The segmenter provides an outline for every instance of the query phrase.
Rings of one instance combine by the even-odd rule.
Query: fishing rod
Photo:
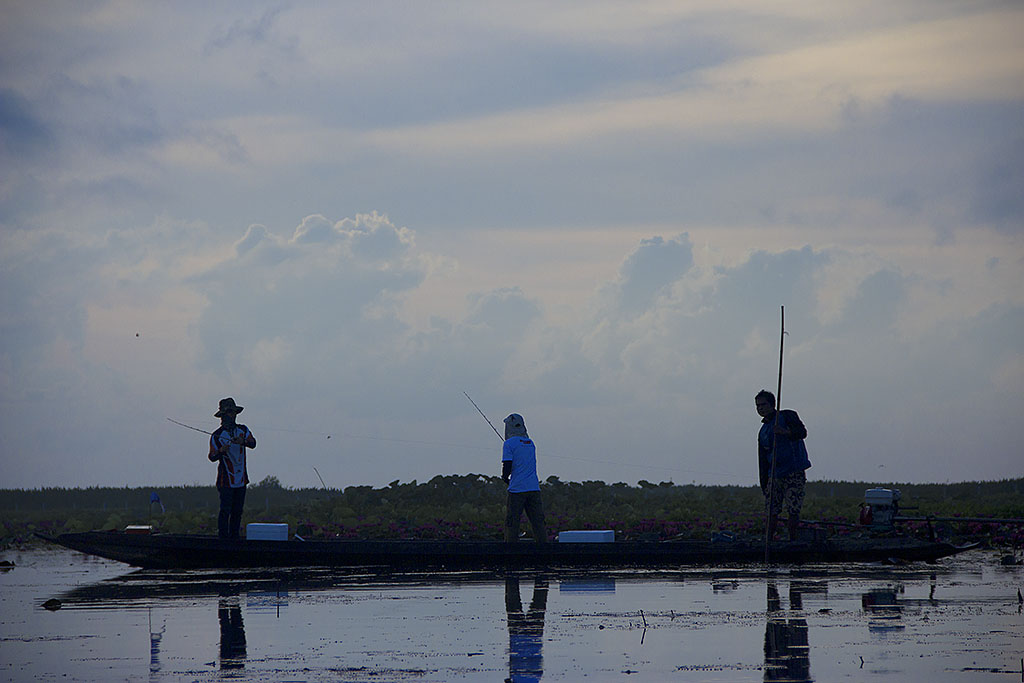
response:
[[[178,421],[168,417],[166,419],[173,423],[191,430],[212,436],[213,432],[206,431]],[[242,443],[241,441],[233,440],[231,442],[222,444],[218,450],[218,453],[226,451],[230,444],[230,443],[234,443],[238,444]],[[241,438],[240,436],[235,438]]]
[[[463,393],[489,425],[498,437],[500,440],[504,441],[504,437],[502,436],[483,412],[471,397],[464,391]]]
[[[212,432],[207,431],[189,425],[178,421],[168,417],[166,419],[173,423],[191,430],[206,434],[212,436]]]
[[[317,476],[321,482],[322,485],[325,490],[329,490],[316,467],[314,465],[313,469]]]

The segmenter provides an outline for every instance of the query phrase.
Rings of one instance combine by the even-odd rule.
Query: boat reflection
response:
[[[511,574],[505,578],[505,600],[509,639],[509,681],[516,682],[540,681],[543,671],[543,657],[542,653],[544,621],[548,594],[548,580],[541,575],[534,578],[532,598],[528,610],[524,612],[520,591],[519,575]]]
[[[885,587],[872,589],[862,595],[862,607],[869,618],[868,623],[868,628],[870,632],[882,634],[889,631],[905,629],[905,625],[902,621],[902,606],[898,599],[897,593],[903,591],[901,587],[889,586]],[[934,601],[934,586],[930,595],[930,600]]]
[[[769,580],[767,584],[767,617],[764,646],[764,681],[808,682],[813,680],[810,675],[810,652],[807,621],[804,617],[802,601],[802,591],[798,582],[790,582],[788,598],[789,602],[788,611],[783,611],[781,597],[775,581]]]

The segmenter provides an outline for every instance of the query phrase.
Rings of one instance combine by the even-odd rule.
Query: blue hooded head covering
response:
[[[523,417],[517,413],[513,413],[504,419],[505,429],[505,439],[518,436],[529,438]]]

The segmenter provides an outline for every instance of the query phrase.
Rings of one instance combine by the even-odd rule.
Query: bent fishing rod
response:
[[[212,436],[212,432],[209,432],[178,421],[168,417],[166,418],[173,423],[191,430]],[[316,467],[312,467],[325,490],[329,490]],[[228,444],[224,444],[220,450],[225,450]],[[326,438],[331,439],[330,434]]]
[[[169,417],[166,417],[167,420],[173,423],[191,430],[206,434],[212,436],[212,432],[207,431],[199,428],[194,427],[184,423],[180,422]]]
[[[211,436],[213,435],[213,433],[178,421],[168,417],[166,419],[173,423],[191,430]],[[233,439],[228,443],[221,445],[217,452],[222,452],[226,450],[230,443],[241,444],[244,442],[240,440]]]

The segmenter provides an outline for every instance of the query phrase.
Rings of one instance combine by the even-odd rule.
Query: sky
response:
[[[452,474],[500,474],[500,441],[492,429],[511,411],[522,414],[537,446],[541,479],[753,485],[757,483],[755,392],[778,387],[781,344],[783,408],[796,410],[808,429],[809,479],[901,483],[991,480],[1024,477],[1024,81],[1024,7],[1019,2],[930,0],[825,3],[799,0],[291,3],[8,0],[0,15],[0,488],[213,484],[206,437],[169,420],[211,432],[219,398],[235,397],[258,443],[247,466],[253,484],[271,476],[290,487],[384,485]]]

